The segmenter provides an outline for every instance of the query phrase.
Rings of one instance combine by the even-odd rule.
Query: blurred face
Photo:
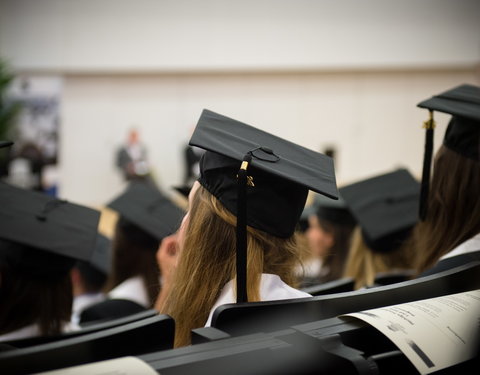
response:
[[[306,232],[306,235],[308,242],[310,250],[315,257],[323,257],[327,255],[329,250],[333,245],[334,241],[333,236],[322,228],[316,215],[313,215],[308,218],[309,223],[309,227]]]
[[[180,228],[178,232],[177,239],[180,253],[182,251],[185,237],[185,231],[188,224],[190,208],[191,208],[194,196],[200,185],[200,184],[197,180],[192,187],[192,188],[189,194],[188,201],[188,206],[187,211],[182,221]]]

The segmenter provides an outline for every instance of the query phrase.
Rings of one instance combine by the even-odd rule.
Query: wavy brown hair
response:
[[[227,282],[235,278],[236,217],[227,211],[221,203],[200,185],[193,198],[185,228],[185,237],[171,289],[161,312],[168,314],[174,318],[176,323],[175,347],[190,344],[190,330],[205,325],[210,311],[218,298],[222,289]],[[247,226],[247,269],[248,275],[247,290],[250,301],[260,301],[259,286],[262,273],[276,274],[287,284],[294,286],[295,282],[294,268],[299,259],[295,235],[285,240]]]
[[[156,254],[160,241],[138,227],[121,216],[115,227],[115,234],[112,245],[112,272],[107,282],[107,290],[111,290],[126,280],[133,277],[140,276],[144,283],[150,302],[150,306],[153,306],[160,290],[160,283],[159,281],[160,271],[156,261]]]
[[[416,268],[419,273],[435,265],[439,258],[457,246],[480,232],[480,162],[466,158],[450,150],[442,145],[435,158],[434,169],[429,196],[427,216],[426,220],[418,224],[414,230],[413,245],[416,251]]]

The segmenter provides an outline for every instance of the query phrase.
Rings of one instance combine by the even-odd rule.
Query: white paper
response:
[[[343,315],[360,319],[368,323],[383,333],[404,353],[421,374],[427,374],[465,361],[472,358],[478,354],[478,346],[480,338],[480,290],[466,292],[408,303],[368,310],[362,312]]]
[[[38,373],[37,375],[83,375],[87,374],[92,375],[158,375],[156,371],[143,361],[135,357],[123,357],[114,359],[88,364],[65,368],[52,371]]]

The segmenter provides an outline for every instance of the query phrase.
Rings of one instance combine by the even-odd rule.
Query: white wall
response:
[[[123,183],[114,166],[114,154],[130,126],[136,125],[149,149],[154,171],[165,190],[182,180],[181,151],[202,109],[207,108],[259,127],[316,150],[332,144],[338,149],[337,174],[339,185],[401,165],[409,167],[416,174],[420,174],[424,134],[420,127],[427,114],[414,106],[421,100],[463,82],[480,84],[480,1],[476,0],[79,0],[0,0],[0,56],[7,57],[21,77],[56,74],[63,79],[60,167],[61,196],[88,204],[102,204],[122,189]],[[440,116],[436,145],[440,143],[448,116]]]
[[[472,66],[480,61],[480,1],[474,0],[208,0],[0,0],[0,51],[9,58],[18,69],[28,70],[85,71],[148,71],[312,69],[338,69],[347,68]]]
[[[339,185],[404,165],[419,177],[421,171],[424,137],[422,122],[428,117],[426,111],[415,107],[418,102],[462,82],[479,83],[473,72],[408,72],[321,74],[182,75],[174,76],[66,76],[62,118],[61,149],[62,195],[87,203],[100,204],[113,197],[123,187],[120,176],[113,166],[115,150],[124,139],[130,125],[137,125],[150,152],[150,159],[161,186],[166,189],[181,182],[183,176],[181,151],[203,108],[207,108],[250,124],[316,150],[321,150],[328,145],[334,145],[339,152],[336,167]],[[449,116],[437,114],[438,125],[436,147],[440,144]]]

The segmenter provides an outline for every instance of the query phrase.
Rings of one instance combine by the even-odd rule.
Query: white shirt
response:
[[[105,300],[106,296],[102,293],[87,293],[75,297],[73,303],[72,307],[72,311],[71,322],[77,326],[80,322],[80,315],[83,310],[92,305],[101,302]]]
[[[270,274],[262,274],[260,282],[260,301],[266,301],[279,300],[311,297],[311,295],[291,287],[282,281],[278,275]],[[236,297],[234,293],[235,288],[234,280],[230,280],[225,286],[216,302],[212,308],[205,326],[210,326],[213,313],[218,306],[225,304],[236,302]]]
[[[137,277],[130,278],[126,280],[117,286],[108,293],[108,297],[112,299],[124,299],[132,301],[137,303],[149,309],[150,303],[147,291],[144,285],[143,279],[139,276],[135,276]]]
[[[480,233],[478,233],[478,234],[466,241],[462,243],[440,258],[439,261],[456,256],[478,251],[480,250]]]

